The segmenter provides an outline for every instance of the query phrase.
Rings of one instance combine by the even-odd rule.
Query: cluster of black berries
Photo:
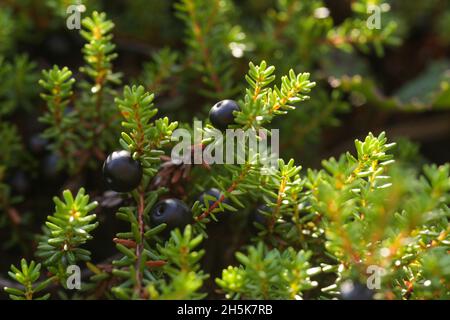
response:
[[[108,188],[117,192],[129,192],[138,187],[141,181],[143,173],[142,167],[139,161],[134,159],[128,151],[123,150],[119,151],[115,151],[108,156],[103,165],[103,174],[105,182]],[[150,219],[151,224],[155,226],[163,223],[167,224],[166,230],[170,231],[175,228],[183,228],[192,221],[192,215],[185,203],[178,199],[172,198],[159,201],[153,208],[151,212]],[[239,111],[240,109],[237,103],[232,100],[222,100],[213,106],[210,111],[209,116],[211,124],[218,129],[224,130],[230,125],[234,123],[234,111]],[[203,204],[204,194],[212,195],[218,199],[220,195],[220,191],[214,188],[207,191],[200,196],[198,200]]]

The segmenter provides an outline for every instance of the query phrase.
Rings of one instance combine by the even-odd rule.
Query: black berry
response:
[[[168,225],[164,231],[166,235],[172,230],[176,228],[183,230],[185,226],[192,222],[192,215],[189,209],[185,203],[178,199],[170,198],[159,201],[152,209],[150,216],[151,227],[164,223]]]
[[[235,100],[222,100],[214,105],[211,109],[209,115],[210,120],[212,125],[216,128],[220,130],[225,130],[231,124],[235,123],[234,118],[233,112],[241,110]]]
[[[348,280],[343,283],[342,283],[340,288],[341,292],[341,298],[344,300],[373,300],[373,296],[374,292],[361,283],[349,280]]]
[[[118,192],[129,192],[136,188],[140,182],[143,174],[140,162],[133,159],[128,151],[123,150],[119,151],[116,151],[110,154],[105,161],[103,167],[103,176],[108,187],[112,190]]]

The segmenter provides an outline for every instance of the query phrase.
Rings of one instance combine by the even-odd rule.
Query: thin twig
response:
[[[136,255],[137,257],[135,266],[136,274],[136,281],[134,291],[140,296],[142,292],[142,275],[140,270],[141,266],[142,259],[142,255],[144,248],[144,221],[143,217],[144,207],[144,192],[141,188],[139,195],[139,201],[137,211],[138,209],[138,222],[139,226],[140,240],[136,247]]]
[[[212,205],[199,216],[195,218],[197,222],[202,220],[208,216],[216,207],[226,199],[225,194],[222,194],[220,198],[215,201]],[[239,183],[243,180],[249,169],[249,165],[247,165],[236,180],[234,180],[226,192],[230,193],[235,190]]]

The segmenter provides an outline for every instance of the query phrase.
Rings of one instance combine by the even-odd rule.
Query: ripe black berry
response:
[[[214,105],[211,109],[209,115],[210,120],[212,125],[216,128],[220,130],[225,130],[229,125],[234,123],[234,118],[233,111],[239,111],[240,109],[236,101],[232,100],[222,100]]]
[[[344,300],[372,300],[374,292],[361,283],[349,280],[348,280],[343,283],[342,284],[340,288],[341,292],[341,298]]]
[[[150,216],[150,220],[152,227],[164,223],[168,225],[164,231],[166,235],[172,230],[176,228],[183,229],[187,225],[192,222],[192,215],[189,209],[185,203],[178,199],[170,198],[159,201],[152,209]]]
[[[121,151],[116,151],[110,154],[105,161],[103,167],[103,176],[108,187],[112,190],[118,192],[128,192],[136,188],[139,184],[143,174],[140,162],[133,159],[128,151],[123,150]]]

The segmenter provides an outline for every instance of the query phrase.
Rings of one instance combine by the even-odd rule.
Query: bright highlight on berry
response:
[[[117,192],[127,192],[131,191],[139,186],[143,173],[141,165],[139,161],[133,159],[128,151],[122,150],[111,153],[105,161],[103,167],[103,175],[108,188]]]
[[[241,111],[236,101],[232,100],[222,100],[214,105],[211,109],[209,115],[210,120],[212,125],[216,128],[220,130],[224,130],[228,128],[228,126],[235,123],[234,116],[234,111]]]
[[[172,198],[168,199],[162,200],[155,205],[151,212],[150,221],[152,227],[165,223],[167,226],[165,230],[166,235],[170,231],[176,228],[183,230],[185,226],[192,222],[192,215],[189,209],[185,203],[178,199]]]

